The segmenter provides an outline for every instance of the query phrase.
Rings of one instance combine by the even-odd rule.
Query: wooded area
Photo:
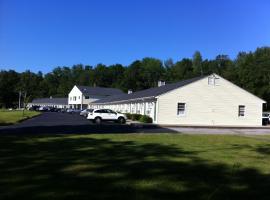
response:
[[[99,64],[95,67],[87,65],[78,64],[71,67],[57,67],[51,72],[43,75],[42,72],[34,73],[30,71],[19,73],[13,70],[8,71],[4,70],[0,70],[0,107],[10,107],[18,105],[19,90],[30,99],[50,96],[57,97],[66,97],[71,89],[75,85],[99,86],[108,87],[113,87],[121,89],[126,92],[129,88],[135,91],[157,86],[158,80],[163,80],[170,83],[202,75],[206,75],[214,72],[218,74],[247,90],[269,102],[270,100],[270,47],[262,47],[253,52],[240,52],[235,60],[230,59],[227,55],[218,55],[214,60],[203,59],[200,52],[195,52],[192,59],[186,58],[175,62],[171,59],[163,61],[153,58],[146,57],[141,60],[136,60],[128,66],[118,64],[107,66],[103,64]]]

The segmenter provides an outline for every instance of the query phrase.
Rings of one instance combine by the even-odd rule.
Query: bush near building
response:
[[[152,123],[153,122],[152,118],[146,115],[142,115],[139,120],[140,122],[145,123]]]
[[[143,123],[151,123],[153,122],[152,118],[146,115],[136,114],[126,113],[124,114],[128,117],[127,118],[133,121],[139,121]]]

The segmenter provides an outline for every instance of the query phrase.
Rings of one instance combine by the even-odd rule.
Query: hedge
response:
[[[140,122],[145,123],[152,123],[153,122],[152,118],[146,115],[142,115],[139,120]]]
[[[133,121],[139,121],[143,123],[151,123],[153,122],[152,118],[146,115],[136,114],[126,113],[124,114],[128,117],[127,118]]]

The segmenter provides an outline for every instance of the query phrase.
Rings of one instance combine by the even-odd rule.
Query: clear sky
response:
[[[14,69],[21,72],[27,69],[36,72],[40,70],[47,73],[57,66],[69,66],[80,63],[84,64],[95,65],[99,63],[110,64],[120,63],[126,65],[137,59],[145,57],[154,57],[164,59],[171,58],[175,61],[187,57],[192,57],[195,50],[199,50],[205,58],[213,58],[219,54],[226,54],[234,59],[239,51],[254,51],[257,47],[270,45],[270,0],[264,0],[145,0],[0,0],[0,69]]]

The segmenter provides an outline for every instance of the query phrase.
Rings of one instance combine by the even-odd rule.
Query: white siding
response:
[[[160,124],[193,125],[212,125],[245,126],[261,126],[262,122],[262,107],[263,101],[244,90],[234,85],[228,81],[218,76],[219,78],[219,85],[208,85],[208,77],[175,90],[169,92],[158,97],[157,108],[158,109],[157,116],[157,123]],[[177,103],[186,103],[186,111],[184,116],[177,116]],[[238,117],[238,105],[245,105],[245,117]]]
[[[82,102],[82,93],[75,85],[72,90],[70,92],[68,96],[68,104],[81,104]],[[76,100],[74,100],[74,97],[76,97]],[[80,96],[80,100],[79,98]]]
[[[81,103],[83,105],[87,105],[92,102],[100,99],[105,98],[105,96],[90,95],[89,98],[90,99],[86,99],[84,95],[82,93],[78,88],[77,86],[74,86],[72,90],[70,92],[68,96],[68,104],[71,105],[79,105],[80,107]],[[76,100],[74,100],[74,97],[76,97]]]

